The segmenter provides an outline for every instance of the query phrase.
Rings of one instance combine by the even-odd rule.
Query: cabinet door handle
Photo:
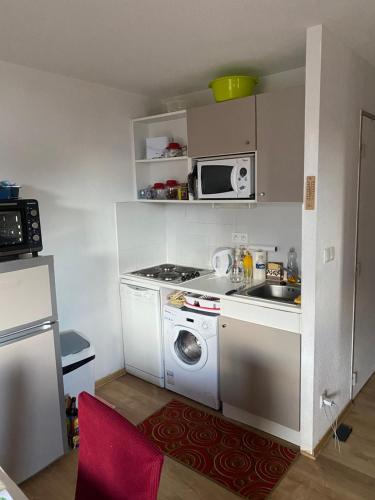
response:
[[[264,192],[260,192],[259,195],[261,197],[263,197],[267,194]]]
[[[251,144],[250,143],[250,140],[246,140],[245,143],[247,145]]]
[[[222,324],[222,328],[226,328],[227,326],[227,324]]]

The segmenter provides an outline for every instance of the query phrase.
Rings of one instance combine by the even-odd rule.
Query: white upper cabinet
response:
[[[187,114],[188,152],[190,157],[195,158],[211,156],[234,154],[242,152],[256,151],[256,123],[255,96],[249,97],[188,109]]]
[[[286,89],[278,92],[261,94],[256,96],[257,140],[257,200],[265,202],[303,202],[304,150],[304,122],[305,88],[301,86]]]

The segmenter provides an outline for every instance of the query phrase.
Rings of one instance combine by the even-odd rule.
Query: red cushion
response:
[[[79,416],[80,440],[78,474],[75,500],[156,500],[163,461],[163,456],[146,437],[139,432],[136,427],[114,410],[84,391],[79,396]]]

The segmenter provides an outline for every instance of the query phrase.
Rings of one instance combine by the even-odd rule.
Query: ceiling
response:
[[[157,97],[171,96],[205,88],[212,78],[237,71],[262,75],[274,73],[304,65],[306,28],[318,24],[324,24],[375,66],[375,0],[0,0],[0,60],[7,61]]]

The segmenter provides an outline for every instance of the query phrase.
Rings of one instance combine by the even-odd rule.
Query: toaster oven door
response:
[[[5,250],[11,248],[22,246],[25,242],[25,231],[23,225],[23,217],[22,210],[16,206],[6,206],[0,207],[0,249]]]

